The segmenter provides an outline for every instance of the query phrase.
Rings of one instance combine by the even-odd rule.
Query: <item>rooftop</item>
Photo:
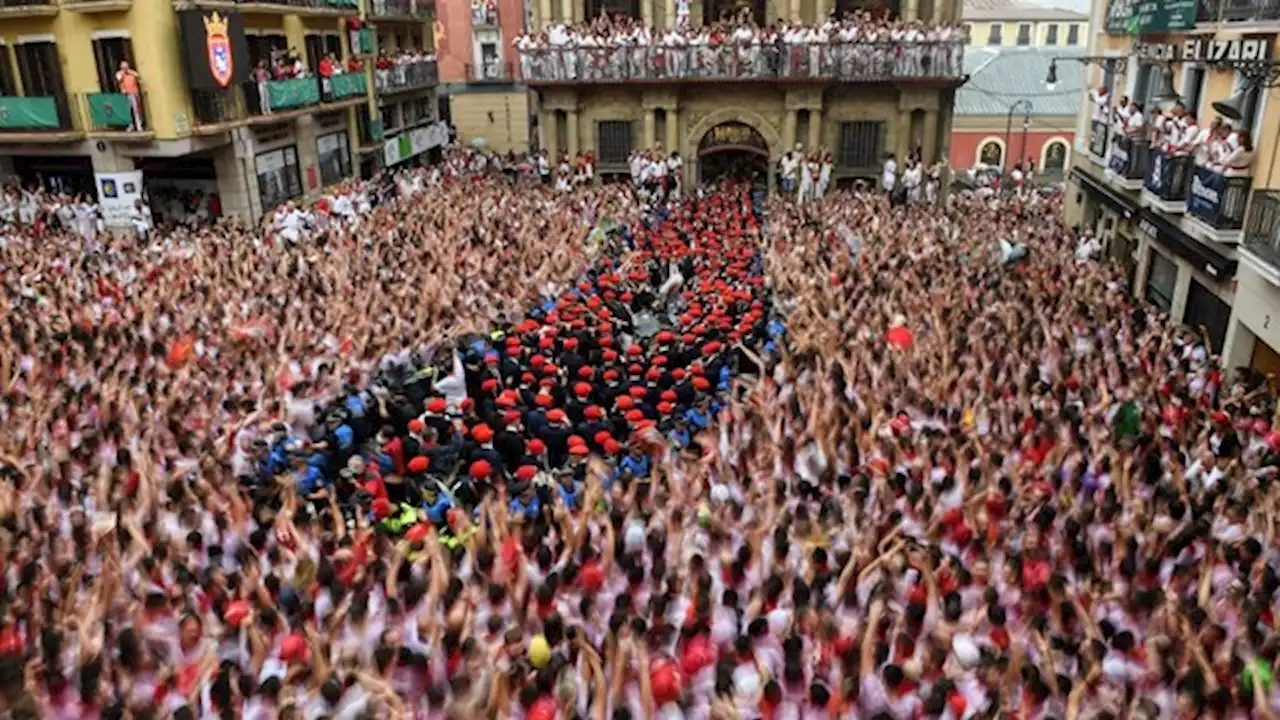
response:
[[[1053,21],[1086,22],[1090,19],[1087,14],[1027,0],[965,0],[963,10],[962,21]]]
[[[1081,67],[1073,62],[1059,63],[1057,76],[1058,82],[1051,92],[1044,83],[1051,60],[1083,56],[1083,50],[1070,48],[992,47],[969,48],[965,52],[965,72],[970,76],[968,82],[957,90],[954,112],[956,116],[972,116],[1005,115],[1016,100],[1027,99],[1032,103],[1032,116],[1075,116],[1079,109],[1083,87]]]

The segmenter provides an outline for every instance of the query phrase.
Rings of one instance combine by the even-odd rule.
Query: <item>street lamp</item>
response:
[[[1021,145],[1018,163],[1025,157],[1027,134],[1029,129],[1030,115],[1033,110],[1033,105],[1029,99],[1024,98],[1014,101],[1009,107],[1007,120],[1005,140],[1005,157],[1002,163],[1002,170],[1007,170],[1009,166],[1007,159],[1009,152],[1011,136],[1012,120],[1015,113],[1021,109],[1024,113]]]
[[[1046,88],[1052,92],[1058,81],[1056,64],[1058,60],[1075,61],[1087,66],[1097,64],[1101,65],[1109,72],[1113,74],[1126,72],[1128,56],[1059,56],[1051,59],[1045,81]]]

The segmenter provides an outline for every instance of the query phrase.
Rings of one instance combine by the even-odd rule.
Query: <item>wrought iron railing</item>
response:
[[[840,81],[871,82],[901,79],[954,79],[963,76],[963,41],[907,43],[829,43],[760,45],[728,44],[701,46],[654,46],[611,48],[553,48],[520,52],[520,72],[528,82],[591,83],[703,79],[722,80],[828,79]]]
[[[1188,155],[1177,154],[1154,148],[1150,154],[1151,160],[1144,187],[1148,191],[1163,201],[1173,203],[1186,201],[1189,193],[1191,176],[1192,158]]]
[[[421,17],[427,14],[431,4],[422,0],[370,0],[370,14],[375,17]]]
[[[489,60],[478,65],[472,64],[466,64],[466,78],[468,82],[477,83],[496,83],[509,82],[514,79],[512,63],[504,63],[499,60]]]
[[[1200,0],[1196,21],[1203,23],[1214,23],[1219,22],[1234,23],[1267,22],[1280,20],[1280,0]]]
[[[406,63],[394,64],[387,68],[376,68],[374,72],[376,89],[380,92],[396,92],[438,85],[438,70],[437,61],[425,59]]]
[[[1242,230],[1252,184],[1252,176],[1228,176],[1203,166],[1193,166],[1188,202],[1188,212],[1204,223],[1218,230]]]
[[[1273,190],[1260,190],[1253,193],[1253,199],[1248,212],[1243,241],[1243,246],[1253,254],[1280,269],[1280,192]]]
[[[1125,180],[1140,180],[1145,182],[1147,178],[1147,170],[1151,165],[1151,147],[1146,138],[1119,135],[1111,145],[1111,154],[1107,161],[1107,168],[1117,176]]]

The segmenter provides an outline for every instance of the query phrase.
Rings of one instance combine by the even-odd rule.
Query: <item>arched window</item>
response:
[[[1004,148],[1002,142],[994,139],[990,139],[980,143],[978,154],[978,162],[988,166],[1002,166]]]
[[[1066,167],[1069,151],[1069,147],[1065,141],[1055,139],[1045,145],[1043,152],[1041,167],[1043,172],[1062,172]]]

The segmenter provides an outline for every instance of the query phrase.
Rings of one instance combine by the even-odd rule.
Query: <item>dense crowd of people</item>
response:
[[[863,12],[813,25],[782,21],[759,27],[746,15],[732,20],[699,26],[681,24],[662,30],[649,27],[636,19],[603,15],[581,25],[553,25],[541,32],[521,35],[513,41],[520,59],[522,78],[533,80],[618,81],[627,79],[824,77],[853,78],[896,77],[952,77],[963,73],[964,26],[927,24],[919,21],[887,20]]]
[[[453,150],[439,166],[406,171],[375,186],[352,182],[310,208],[283,208],[256,230],[234,220],[87,245],[62,228],[42,235],[8,222],[0,249],[0,559],[0,713],[16,718],[686,718],[690,719],[1272,717],[1278,712],[1275,531],[1280,441],[1272,395],[1236,381],[1202,338],[1132,296],[1090,236],[1076,243],[1055,202],[1034,194],[896,206],[885,193],[826,192],[800,202],[735,185],[645,194],[628,185],[510,183],[487,153]]]

